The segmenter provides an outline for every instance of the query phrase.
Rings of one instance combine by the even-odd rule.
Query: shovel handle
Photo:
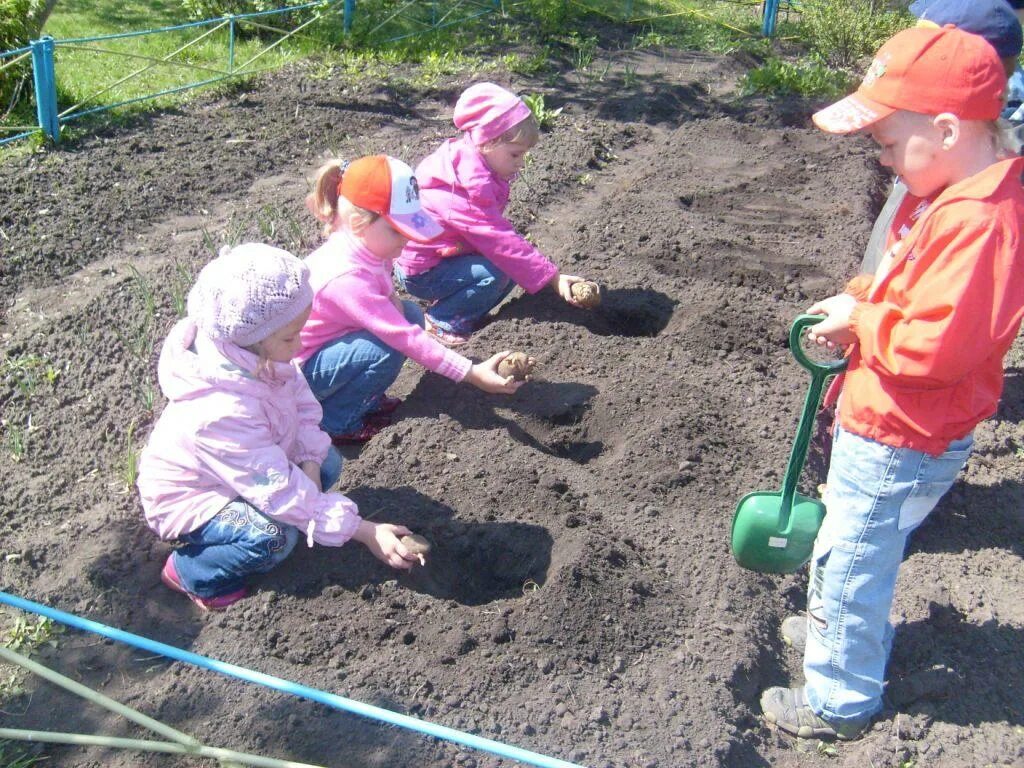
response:
[[[791,327],[789,337],[789,344],[792,354],[799,363],[813,374],[836,374],[845,370],[848,361],[845,357],[825,362],[815,361],[808,357],[801,343],[801,338],[803,330],[824,320],[826,315],[819,315],[801,314],[794,321]]]
[[[780,506],[780,524],[787,534],[789,530],[789,516],[796,493],[797,487],[811,440],[815,417],[819,407],[824,384],[829,375],[844,371],[847,365],[847,358],[842,358],[823,363],[812,360],[807,356],[801,344],[801,335],[804,329],[820,322],[825,319],[824,315],[801,314],[795,319],[790,330],[790,348],[793,355],[799,363],[811,373],[811,382],[805,400],[796,437],[785,473]]]

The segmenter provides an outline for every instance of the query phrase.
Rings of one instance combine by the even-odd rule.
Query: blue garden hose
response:
[[[41,615],[68,626],[100,635],[157,654],[303,698],[337,709],[360,715],[493,754],[543,768],[584,768],[579,765],[429,722],[299,684],[187,651],[90,620],[82,618],[0,591],[0,602],[22,610]]]

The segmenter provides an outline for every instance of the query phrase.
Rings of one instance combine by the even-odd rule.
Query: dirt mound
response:
[[[515,187],[511,216],[564,269],[599,281],[603,303],[590,313],[569,308],[553,295],[514,295],[468,348],[478,359],[499,349],[522,349],[537,358],[539,376],[511,397],[490,396],[407,365],[395,390],[406,398],[396,423],[347,459],[340,486],[374,519],[405,523],[434,543],[428,567],[399,577],[358,547],[302,549],[258,583],[258,593],[223,615],[204,615],[159,583],[159,567],[170,549],[145,529],[125,466],[161,407],[154,376],[155,355],[191,277],[224,240],[259,239],[308,253],[319,236],[302,207],[306,181],[328,148],[348,156],[383,150],[415,162],[451,131],[448,116],[462,79],[425,91],[309,78],[300,70],[273,75],[259,86],[0,166],[5,354],[36,374],[4,369],[0,581],[6,590],[189,650],[590,766],[798,766],[822,761],[762,726],[757,701],[761,688],[799,678],[799,662],[777,638],[780,620],[802,607],[804,575],[775,578],[740,570],[727,551],[732,510],[745,491],[778,488],[808,380],[786,350],[787,325],[813,299],[838,288],[856,269],[883,183],[866,142],[822,136],[801,114],[729,95],[735,64],[712,56],[632,54],[628,69],[549,83],[513,81],[565,110]],[[978,428],[977,453],[960,483],[915,538],[898,592],[890,705],[863,741],[836,747],[834,765],[1024,765],[1024,652],[1022,478],[1024,393],[1019,342],[1010,357],[1006,396],[998,417]],[[71,632],[45,658],[55,667],[212,745],[327,765],[493,766],[505,762]],[[2,713],[6,727],[136,735],[138,730],[42,685]],[[172,758],[53,747],[48,766],[171,766]],[[803,481],[808,491],[822,479],[811,470]]]

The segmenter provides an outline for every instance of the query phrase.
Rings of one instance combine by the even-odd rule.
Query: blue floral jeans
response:
[[[973,436],[952,442],[945,453],[938,457],[905,448],[894,448],[845,431],[837,425],[824,500],[828,510],[813,549],[808,596],[808,629],[804,663],[806,697],[813,711],[833,724],[862,722],[881,709],[884,677],[893,635],[889,617],[899,568],[909,535],[919,526],[950,487],[970,456]]]
[[[264,515],[239,497],[228,504],[213,518],[198,529],[178,538],[184,545],[172,553],[173,563],[182,586],[191,593],[206,599],[236,591],[244,586],[249,576],[270,571],[290,554],[301,535],[297,528]],[[321,467],[321,483],[325,490],[333,486],[340,477],[342,465],[341,455],[332,446]]]

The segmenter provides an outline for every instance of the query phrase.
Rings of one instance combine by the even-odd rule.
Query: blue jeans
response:
[[[478,254],[470,254],[441,259],[440,263],[423,273],[407,277],[396,264],[394,274],[400,285],[410,294],[420,299],[434,302],[428,309],[427,316],[432,324],[443,330],[461,334],[468,334],[476,330],[481,319],[485,316],[507,296],[515,286],[514,282],[484,257]]]
[[[971,454],[973,436],[952,442],[945,453],[938,457],[905,448],[894,448],[842,430],[837,424],[824,501],[828,510],[813,549],[808,596],[808,629],[804,663],[806,698],[812,709],[834,725],[864,721],[882,708],[881,698],[892,633],[889,617],[898,571],[910,533],[919,526],[950,487]]]
[[[352,332],[325,345],[304,363],[303,372],[313,393],[323,408],[322,429],[333,435],[349,433],[359,429],[363,424],[364,416],[374,409],[386,391],[395,381],[406,358],[403,354],[383,343],[376,335],[364,330]],[[424,327],[423,311],[412,301],[403,301],[404,315],[409,322]]]
[[[216,516],[199,528],[178,538],[184,545],[171,554],[181,584],[190,592],[204,598],[216,597],[242,588],[249,576],[270,571],[290,554],[302,534],[297,528],[265,516],[241,497],[225,505]],[[331,447],[321,467],[320,477],[324,491],[333,486],[341,475],[342,459],[337,450]]]

